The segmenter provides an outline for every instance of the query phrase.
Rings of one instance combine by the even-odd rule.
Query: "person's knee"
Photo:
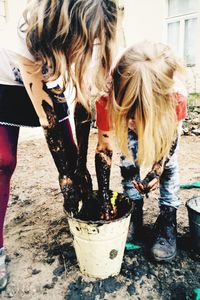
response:
[[[16,157],[13,155],[9,153],[3,154],[0,153],[0,174],[8,174],[12,175],[13,171],[14,172],[16,165]]]

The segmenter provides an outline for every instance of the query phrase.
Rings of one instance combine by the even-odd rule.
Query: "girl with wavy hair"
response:
[[[89,130],[89,95],[91,87],[88,82],[97,90],[102,90],[112,61],[112,47],[115,39],[117,18],[117,10],[115,0],[29,0],[22,19],[13,31],[5,36],[5,41],[1,41],[0,56],[0,290],[6,287],[7,281],[5,262],[5,254],[3,244],[3,225],[9,196],[10,180],[16,165],[16,159],[19,130],[21,126],[43,126],[48,145],[59,173],[59,180],[64,199],[65,210],[74,213],[80,193],[87,195],[92,189],[91,177],[86,167],[87,141]],[[69,111],[64,92],[67,87],[77,100],[78,106],[76,110],[78,114],[75,119],[78,127],[77,134],[77,147],[74,141],[69,121]],[[98,53],[95,68],[89,68],[94,50]],[[82,122],[85,118],[87,122]]]
[[[176,253],[176,211],[179,205],[179,199],[178,195],[179,185],[179,175],[177,160],[177,145],[179,134],[181,121],[186,115],[186,100],[187,94],[181,78],[184,72],[184,68],[174,55],[169,47],[160,43],[154,43],[145,41],[126,49],[117,61],[111,71],[110,88],[109,101],[102,97],[97,103],[97,125],[100,129],[109,131],[110,126],[108,123],[112,124],[120,147],[123,154],[121,157],[121,167],[122,183],[125,194],[134,201],[134,210],[132,215],[131,226],[132,235],[130,238],[137,240],[141,235],[143,220],[143,195],[154,189],[157,185],[159,180],[160,188],[160,196],[159,200],[160,210],[160,214],[153,229],[154,235],[151,251],[154,258],[158,261],[167,261],[172,259]],[[140,168],[144,166],[151,170],[142,181],[140,177]],[[107,214],[112,218],[112,208],[108,201],[107,206]],[[107,116],[107,125],[101,120],[105,120],[109,111],[111,122]]]

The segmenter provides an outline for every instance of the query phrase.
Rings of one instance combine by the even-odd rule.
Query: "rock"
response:
[[[53,275],[56,276],[61,276],[62,274],[65,270],[64,266],[61,266],[57,267],[55,270],[54,268]]]
[[[47,261],[48,264],[52,264],[55,260],[54,258],[48,258]]]
[[[134,284],[132,284],[128,286],[127,290],[130,296],[134,295],[136,290]]]
[[[192,129],[191,132],[196,135],[199,136],[200,134],[200,128],[195,128],[197,129]]]
[[[192,124],[199,125],[200,123],[200,118],[199,117],[195,117],[197,118],[192,119]]]
[[[54,287],[54,283],[50,283],[52,284],[46,284],[42,287],[45,289],[52,289]]]
[[[33,269],[32,271],[32,275],[35,275],[40,273],[41,271],[42,270]]]
[[[122,285],[114,278],[107,278],[109,279],[105,279],[103,282],[103,285],[102,285],[105,290],[105,292],[110,293],[112,293],[120,288],[121,288]]]

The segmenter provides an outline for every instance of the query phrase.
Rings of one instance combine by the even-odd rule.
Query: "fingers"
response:
[[[105,192],[101,194],[99,194],[99,199],[101,199],[100,215],[100,219],[103,220],[107,221],[115,219],[117,215],[117,209],[115,205],[115,201],[111,201],[113,200],[113,195],[112,198],[109,194],[107,190],[107,192],[103,191]]]
[[[145,186],[140,182],[138,180],[138,182],[134,180],[132,182],[134,186],[140,193],[144,193],[155,190],[157,187],[159,182],[158,178],[155,178],[149,182],[147,186]]]
[[[132,182],[134,186],[140,193],[144,193],[144,187],[142,183],[138,181],[138,182],[134,180]]]
[[[156,189],[158,185],[159,180],[157,179],[159,178],[155,178],[151,181],[150,182],[147,187],[147,189],[148,187],[150,191],[152,191]]]
[[[116,213],[114,213],[114,211],[110,208],[112,207],[104,207],[103,206],[102,211],[100,215],[100,219],[103,220],[107,221],[115,219],[116,215]]]
[[[82,173],[81,170],[76,169],[74,175],[74,181],[75,183],[78,187],[80,189],[81,193],[92,193],[93,188],[91,175],[87,169],[84,172],[86,173]]]
[[[105,212],[101,214],[100,219],[102,220],[106,220],[107,221],[111,220],[111,216],[109,212]]]

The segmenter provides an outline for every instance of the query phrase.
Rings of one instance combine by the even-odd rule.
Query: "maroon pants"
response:
[[[19,131],[19,127],[15,127],[0,125],[0,249],[3,245],[3,226],[7,207],[9,195],[10,184],[10,180],[15,168],[16,164],[16,160],[17,146]]]

